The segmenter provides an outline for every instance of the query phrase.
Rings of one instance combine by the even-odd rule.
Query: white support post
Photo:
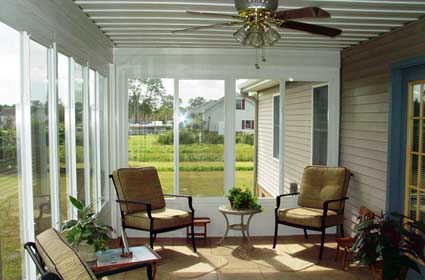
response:
[[[83,120],[84,142],[84,174],[85,178],[84,182],[85,184],[84,188],[85,194],[85,204],[89,205],[91,201],[91,196],[90,191],[91,182],[90,153],[90,113],[89,82],[89,67],[87,65],[83,69],[83,75],[84,79],[83,88]]]
[[[57,48],[54,42],[52,48],[49,48],[48,53],[48,115],[49,119],[48,123],[49,131],[49,152],[50,174],[51,209],[52,226],[59,231],[60,228],[60,204],[59,161],[59,157],[58,152],[59,148],[58,137],[58,89],[57,82],[58,78],[57,63]]]
[[[117,169],[118,165],[118,160],[117,155],[118,151],[117,128],[119,124],[119,120],[117,114],[117,98],[116,89],[116,66],[113,64],[109,64],[109,92],[108,96],[109,108],[109,117],[108,121],[109,125],[109,137],[110,141],[109,152],[110,155],[109,160],[109,174],[112,174],[113,170]],[[121,223],[119,217],[119,211],[117,203],[115,202],[117,199],[116,191],[114,186],[112,180],[108,178],[109,182],[110,195],[109,197],[111,205],[111,225],[115,230],[118,237],[121,233]]]
[[[340,116],[340,87],[339,72],[329,81],[328,90],[328,125],[327,162],[328,166],[339,166],[339,154]]]
[[[286,80],[280,80],[280,94],[279,101],[280,99],[279,110],[279,165],[279,178],[278,182],[279,182],[278,194],[284,193],[285,168],[284,162],[285,156],[285,128],[286,122],[285,118],[286,90]]]
[[[110,168],[110,155],[109,150],[111,138],[109,132],[109,123],[110,125],[109,118],[109,87],[108,80],[107,76],[102,80],[103,86],[103,90],[101,98],[103,107],[102,122],[102,137],[104,137],[104,147],[102,147],[102,153],[104,153],[104,162],[102,162],[104,169],[105,174],[104,178],[104,182],[101,183],[105,189],[105,195],[101,198],[103,198],[104,202],[110,205],[111,190],[109,187],[110,178],[109,180]]]
[[[67,98],[67,102],[65,105],[65,135],[66,139],[65,144],[66,148],[67,174],[67,188],[68,194],[76,198],[78,194],[77,185],[77,175],[76,152],[76,131],[75,127],[76,123],[75,102],[75,62],[73,58],[70,58],[69,62],[69,90]],[[73,206],[69,202],[68,207],[68,218],[77,218],[77,212]]]
[[[100,119],[100,77],[98,72],[96,70],[95,79],[95,121],[94,119],[95,127],[95,144],[96,142],[95,148],[96,166],[95,170],[96,178],[95,177],[96,183],[96,210],[101,212],[102,206],[102,202],[101,198],[102,196],[101,167],[101,159],[100,155],[101,155],[102,148],[100,144],[101,135],[100,124],[101,124]],[[107,138],[102,140],[107,141]]]
[[[235,186],[235,119],[236,97],[235,99],[236,82],[234,78],[225,80],[225,85],[224,110],[225,114],[224,118],[225,122],[224,135],[224,193],[227,193],[229,189]]]
[[[20,57],[21,61],[20,66],[20,97],[16,107],[17,150],[18,156],[18,168],[20,188],[19,196],[20,206],[20,222],[21,243],[34,242],[34,210],[33,206],[32,165],[31,128],[31,103],[30,80],[30,37],[26,32],[22,32],[20,43]],[[24,262],[23,266],[25,273],[24,279],[36,279],[36,273],[35,266],[28,254],[25,254]]]
[[[180,185],[179,184],[179,130],[179,124],[180,118],[179,113],[180,115],[179,108],[179,98],[180,94],[179,89],[179,79],[174,79],[174,120],[173,125],[174,137],[173,141],[174,147],[174,194],[179,194]]]

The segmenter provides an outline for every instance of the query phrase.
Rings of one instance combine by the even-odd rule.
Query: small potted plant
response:
[[[69,198],[72,205],[77,209],[78,215],[78,219],[72,219],[65,222],[61,225],[62,232],[66,239],[79,253],[84,260],[88,262],[96,261],[97,257],[96,252],[106,250],[110,240],[109,234],[112,230],[112,228],[104,224],[98,220],[98,214],[94,213],[90,206],[84,206],[83,202],[74,197],[70,196]]]
[[[259,210],[261,209],[261,205],[257,203],[257,199],[249,189],[242,189],[238,187],[234,187],[229,190],[227,197],[229,200],[230,204],[232,208],[237,210],[244,209],[254,209]]]
[[[359,218],[359,222],[354,229],[356,234],[355,241],[352,247],[355,259],[361,264],[370,266],[376,280],[399,280],[406,279],[407,270],[412,269],[421,274],[419,266],[424,264],[425,259],[424,255],[425,243],[425,224],[417,221],[413,221],[406,217],[397,213],[392,213],[387,216],[383,215],[379,216],[364,216]]]

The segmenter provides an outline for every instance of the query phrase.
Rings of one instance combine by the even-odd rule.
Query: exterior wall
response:
[[[321,83],[314,82],[290,82],[286,84],[285,117],[286,117],[285,138],[285,143],[284,147],[285,151],[284,165],[285,167],[284,192],[289,192],[289,184],[294,182],[300,185],[304,168],[311,164],[312,152],[312,93],[312,87]],[[259,194],[274,194],[278,193],[278,160],[272,157],[273,138],[272,125],[273,110],[272,103],[273,95],[279,94],[279,85],[261,92],[259,100],[259,111],[258,158],[258,174]]]
[[[313,96],[312,87],[319,83],[305,82],[290,82],[286,84],[286,90],[285,115],[286,119],[285,136],[285,151],[284,166],[285,170],[284,185],[284,192],[289,192],[289,184],[293,182],[297,183],[299,185],[301,183],[303,171],[305,167],[311,164],[312,152],[312,108]]]
[[[242,129],[242,120],[254,120],[255,118],[255,105],[253,101],[247,98],[245,98],[245,109],[243,110],[236,110],[235,119],[235,128],[236,132],[246,132],[253,133],[254,131],[255,130],[249,129]],[[255,122],[254,124],[254,128],[256,126]]]
[[[278,192],[279,174],[279,161],[273,158],[273,139],[272,135],[273,127],[273,94],[279,94],[279,87],[274,87],[260,92],[258,96],[259,104],[258,123],[257,127],[258,131],[258,144],[257,146],[258,152],[257,171],[258,169],[257,182],[258,186],[264,192],[275,196]]]
[[[365,206],[374,211],[379,212],[386,207],[388,123],[389,109],[390,65],[393,63],[425,54],[425,21],[423,20],[409,25],[401,29],[386,34],[379,38],[345,50],[342,53],[341,129],[340,164],[350,169],[354,175],[349,188],[349,200],[346,206],[346,228],[350,233],[360,206]]]
[[[225,116],[224,111],[224,98],[205,111],[203,115],[203,119],[207,130],[217,132],[222,135],[224,134],[224,118]],[[254,102],[248,99],[245,99],[245,110],[236,110],[235,117],[235,131],[238,132],[246,131],[247,132],[253,132],[253,130],[242,129],[242,120],[254,120],[255,116],[255,107]]]
[[[210,108],[205,111],[203,115],[203,119],[205,123],[205,129],[206,129],[213,132],[217,132],[222,135],[224,134],[224,99],[222,99]]]

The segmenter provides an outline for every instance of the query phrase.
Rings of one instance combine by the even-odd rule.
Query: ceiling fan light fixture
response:
[[[269,46],[273,46],[276,42],[280,40],[281,36],[276,30],[268,26],[265,26],[264,29],[264,36],[265,44]]]
[[[240,44],[245,46],[246,45],[248,44],[248,38],[250,26],[243,26],[234,33],[233,36]]]
[[[264,46],[265,45],[264,30],[260,26],[256,26],[252,28],[251,29],[248,35],[248,40],[250,45],[256,48],[260,48]]]

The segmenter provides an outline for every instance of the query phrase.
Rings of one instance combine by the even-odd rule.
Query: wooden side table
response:
[[[344,249],[343,250],[342,263],[342,269],[345,270],[347,265],[347,256],[349,253],[352,246],[354,242],[354,239],[349,237],[344,237],[346,238],[341,237],[343,238],[337,238],[336,241],[337,245],[336,252],[335,261],[339,260],[338,259],[340,248]]]
[[[203,227],[203,232],[197,232],[191,233],[189,225],[187,228],[187,239],[189,239],[193,233],[196,238],[196,236],[200,236],[204,238],[205,241],[207,237],[207,223],[208,225],[211,221],[209,217],[195,217],[194,220],[194,227]]]
[[[156,252],[151,249],[148,245],[143,245],[145,246],[131,247],[129,248],[132,253],[132,257],[121,257],[122,250],[121,248],[115,249],[111,249],[101,252],[97,252],[98,258],[97,262],[89,263],[90,268],[96,276],[98,278],[109,275],[117,274],[123,272],[140,268],[145,267],[147,268],[147,279],[152,280],[156,278],[156,267],[161,258]]]
[[[226,221],[226,230],[224,236],[216,243],[219,245],[226,239],[228,234],[229,230],[234,230],[241,231],[244,238],[246,238],[248,243],[249,247],[252,247],[250,240],[249,226],[252,218],[255,214],[263,212],[261,211],[263,210],[249,209],[242,209],[238,210],[234,209],[229,206],[222,206],[218,208],[220,209],[219,210],[223,215]],[[228,215],[233,215],[240,216],[241,220],[240,224],[230,224],[228,219]],[[248,216],[248,219],[245,225],[244,221],[244,216]]]

